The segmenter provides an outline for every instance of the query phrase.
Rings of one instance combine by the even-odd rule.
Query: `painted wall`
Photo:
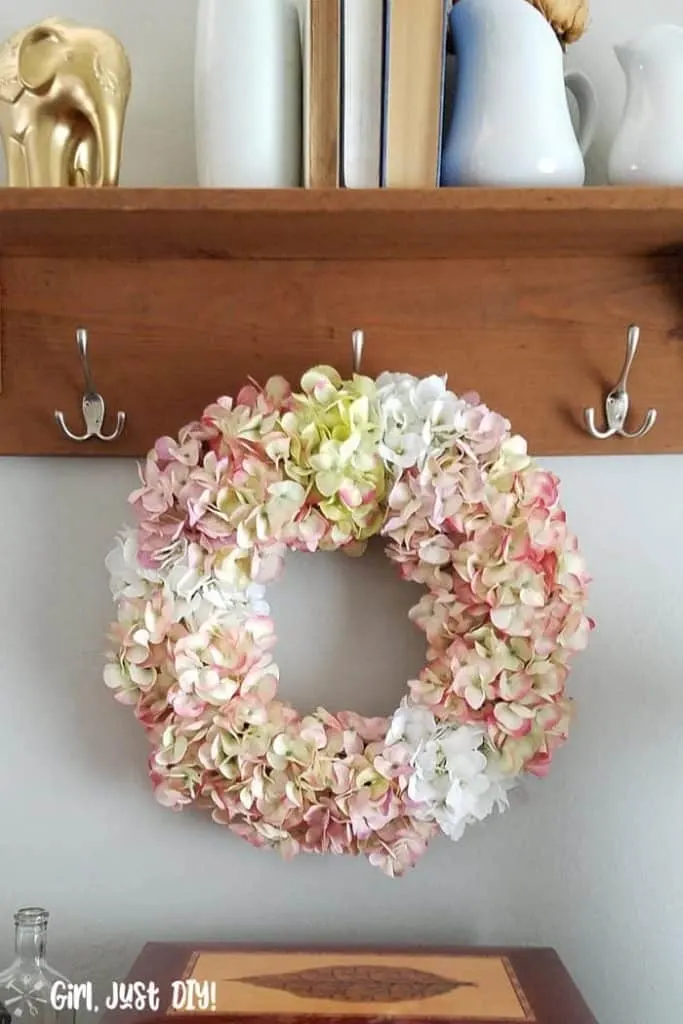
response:
[[[683,526],[683,458],[555,460],[573,526],[581,537],[595,577],[593,611],[600,628],[572,677],[580,712],[573,736],[549,779],[515,802],[514,811],[470,832],[457,847],[439,841],[414,873],[393,883],[361,861],[304,858],[286,866],[273,854],[257,853],[221,829],[191,815],[176,816],[158,807],[150,796],[145,771],[146,744],[126,712],[114,705],[100,681],[102,640],[111,610],[102,560],[125,513],[125,499],[136,478],[133,464],[6,460],[0,465],[3,501],[0,505],[0,686],[2,697],[0,760],[0,962],[10,958],[11,913],[18,905],[41,903],[53,911],[52,958],[67,974],[104,985],[123,975],[143,942],[154,937],[361,943],[545,943],[559,949],[602,1024],[679,1024],[683,1018],[683,863],[681,702],[683,611],[680,540]],[[294,558],[273,595],[285,694],[302,705],[354,706],[368,712],[388,712],[401,696],[404,679],[420,665],[421,642],[403,623],[413,594],[394,582],[380,552],[352,565],[342,557]],[[62,0],[61,13],[109,27],[123,39],[136,69],[123,177],[124,184],[193,185],[192,74],[194,5],[184,0]],[[679,0],[593,0],[592,32],[570,53],[569,62],[590,72],[602,96],[601,129],[591,160],[593,178],[599,181],[624,95],[611,47],[656,20],[683,19]],[[46,0],[0,1],[0,36],[54,11]]]

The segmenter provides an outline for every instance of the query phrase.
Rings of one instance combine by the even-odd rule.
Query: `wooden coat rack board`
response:
[[[373,377],[387,368],[417,374],[446,373],[454,391],[476,390],[489,405],[504,413],[539,455],[683,453],[683,190],[605,188],[549,191],[435,190],[429,192],[128,190],[0,190],[0,250],[2,377],[0,395],[0,455],[143,456],[158,435],[174,433],[220,394],[233,394],[248,379],[280,373],[295,381],[309,365],[324,362],[351,374],[351,332],[359,328],[366,332],[362,371]],[[606,394],[616,382],[624,359],[627,326],[635,322],[641,327],[641,343],[629,380],[631,431],[651,406],[658,410],[656,427],[641,439],[594,440],[583,425],[584,408],[593,406],[602,427]],[[80,433],[83,377],[74,338],[77,327],[88,329],[90,364],[95,385],[107,402],[106,432],[122,409],[128,420],[118,441],[74,443],[63,435],[53,416],[60,408],[72,430]]]

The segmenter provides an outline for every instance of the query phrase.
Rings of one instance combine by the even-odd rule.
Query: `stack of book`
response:
[[[442,139],[447,23],[450,0],[307,0],[304,27],[304,186],[311,188],[426,188],[438,186]]]

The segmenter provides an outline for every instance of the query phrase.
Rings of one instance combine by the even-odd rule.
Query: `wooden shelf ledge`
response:
[[[567,190],[291,191],[131,190],[0,190],[0,455],[142,456],[160,434],[174,433],[220,394],[235,394],[250,376],[263,382],[274,373],[296,382],[306,368],[323,361],[351,373],[351,331],[360,327],[367,333],[362,371],[373,377],[385,370],[446,375],[455,392],[478,391],[485,402],[508,417],[538,455],[683,453],[683,189],[587,189]],[[594,406],[601,426],[606,392],[616,383],[625,352],[628,324],[639,323],[643,335],[629,383],[633,431],[651,406],[659,411],[655,428],[642,439],[595,440],[584,429],[583,410]],[[69,441],[55,424],[54,410],[62,409],[73,431],[79,432],[83,379],[74,339],[77,327],[89,329],[92,373],[108,407],[107,431],[119,409],[127,413],[126,429],[115,443]]]
[[[438,189],[425,191],[285,190],[124,189],[4,189],[0,189],[0,255],[9,256],[132,258],[336,259],[435,259],[521,256],[640,255],[683,247],[683,189],[650,189],[595,188],[548,190]]]

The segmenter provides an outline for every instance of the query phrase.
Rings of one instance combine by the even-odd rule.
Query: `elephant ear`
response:
[[[64,41],[60,34],[55,28],[45,25],[38,25],[28,31],[20,44],[18,56],[18,75],[24,87],[35,92],[43,92],[49,90],[63,57]]]

